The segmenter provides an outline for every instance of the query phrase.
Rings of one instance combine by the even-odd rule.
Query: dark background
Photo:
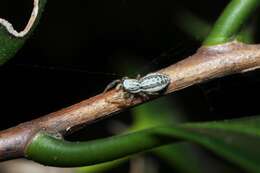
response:
[[[98,1],[94,0],[55,1],[49,0],[40,23],[33,35],[13,59],[0,68],[0,88],[1,94],[0,101],[1,105],[0,110],[1,119],[0,124],[1,130],[38,117],[78,102],[101,92],[109,82],[125,75],[132,77],[139,73],[144,74],[151,69],[159,69],[167,66],[194,53],[201,43],[192,38],[179,28],[174,16],[178,16],[178,9],[185,8],[208,22],[213,23],[229,1],[225,0],[214,1],[202,0],[193,1],[185,0],[180,1],[168,0],[163,1],[145,0],[102,0]],[[187,112],[189,121],[208,121],[256,115],[260,112],[260,108],[258,104],[260,80],[260,75],[259,71],[242,74],[238,74],[210,81],[204,84],[196,85],[170,95],[177,99],[181,108]],[[0,5],[0,16],[9,20],[19,31],[23,28],[30,15],[32,5],[31,0],[22,0],[10,2],[6,0]],[[134,70],[130,73],[122,73],[123,69],[129,71],[127,66],[129,62],[137,64],[140,68]],[[127,116],[115,116],[125,121],[131,121]],[[260,41],[258,31],[255,37],[256,42]],[[101,127],[93,125],[92,129],[96,129]],[[97,132],[91,135],[98,136]]]

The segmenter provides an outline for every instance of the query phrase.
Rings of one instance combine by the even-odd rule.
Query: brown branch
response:
[[[112,90],[106,93],[103,93],[61,110],[37,119],[0,132],[0,160],[5,160],[24,156],[24,149],[26,145],[34,135],[40,131],[47,131],[51,133],[65,135],[72,132],[85,125],[119,112],[145,101],[138,97],[133,100],[125,99],[123,91]],[[211,47],[203,47],[198,50],[197,53],[173,65],[159,71],[169,76],[171,80],[171,82],[165,94],[170,93],[201,82],[226,75],[232,74],[254,69],[260,67],[260,45],[247,45],[235,42],[233,42],[228,44]]]

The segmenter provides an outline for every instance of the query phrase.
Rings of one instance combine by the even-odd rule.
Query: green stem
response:
[[[75,171],[75,173],[96,173],[107,172],[107,170],[110,170],[119,166],[120,165],[124,164],[125,163],[129,160],[129,157],[125,157],[120,159],[119,159],[103,163],[93,165],[77,168]]]
[[[70,142],[55,138],[47,134],[40,133],[36,136],[28,147],[26,151],[27,157],[36,161],[43,164],[55,166],[70,167],[91,165],[124,157],[125,156],[153,148],[165,144],[176,141],[176,138],[171,138],[172,129],[169,127],[156,127],[158,128],[153,128],[129,134],[116,136],[108,138],[85,142]]]
[[[25,152],[28,158],[43,164],[54,166],[68,167],[79,166],[94,164],[113,160],[160,146],[182,140],[185,140],[199,144],[204,147],[227,159],[252,172],[260,172],[260,152],[256,149],[260,144],[260,127],[259,129],[260,116],[256,116],[256,117],[244,119],[217,122],[185,124],[179,125],[168,125],[161,127],[156,127],[131,133],[87,142],[70,142],[55,138],[47,134],[41,133],[34,137],[30,143],[29,143]]]
[[[225,9],[219,18],[216,22],[211,32],[204,42],[203,44],[206,45],[213,45],[220,44],[231,41],[231,40],[236,38],[236,34],[238,34],[242,26],[253,13],[258,6],[259,6],[260,2],[259,0],[232,0]]]

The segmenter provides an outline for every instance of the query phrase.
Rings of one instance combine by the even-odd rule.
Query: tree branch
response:
[[[103,93],[61,110],[29,122],[24,123],[12,128],[0,132],[0,160],[6,160],[19,157],[23,157],[26,146],[30,141],[38,132],[43,131],[50,133],[64,135],[71,133],[85,125],[119,112],[123,111],[128,108],[145,102],[142,98],[137,97],[132,100],[126,99],[124,97],[124,92],[121,91],[112,90],[106,93]],[[235,73],[238,73],[255,69],[260,67],[260,45],[248,45],[236,42],[233,42],[222,45],[207,47],[202,47],[193,55],[175,64],[163,69],[157,72],[169,75],[171,82],[165,93],[166,94],[179,90],[198,83],[204,82],[210,79],[216,78]]]

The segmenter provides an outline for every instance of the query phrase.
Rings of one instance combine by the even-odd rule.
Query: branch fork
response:
[[[26,147],[33,137],[40,132],[43,131],[65,135],[71,133],[87,124],[92,123],[100,119],[107,117],[125,110],[125,109],[142,103],[146,101],[139,97],[135,97],[132,101],[124,97],[124,91],[114,89],[112,90],[98,95],[71,106],[31,121],[0,132],[0,160],[6,160],[14,158],[23,157]],[[192,85],[204,82],[210,79],[216,78],[236,73],[239,73],[259,68],[260,64],[260,45],[249,45],[235,42],[225,44],[216,46],[202,47],[193,55],[173,65],[158,71],[158,73],[166,74],[170,78],[171,82],[165,93],[166,94],[185,88]]]

